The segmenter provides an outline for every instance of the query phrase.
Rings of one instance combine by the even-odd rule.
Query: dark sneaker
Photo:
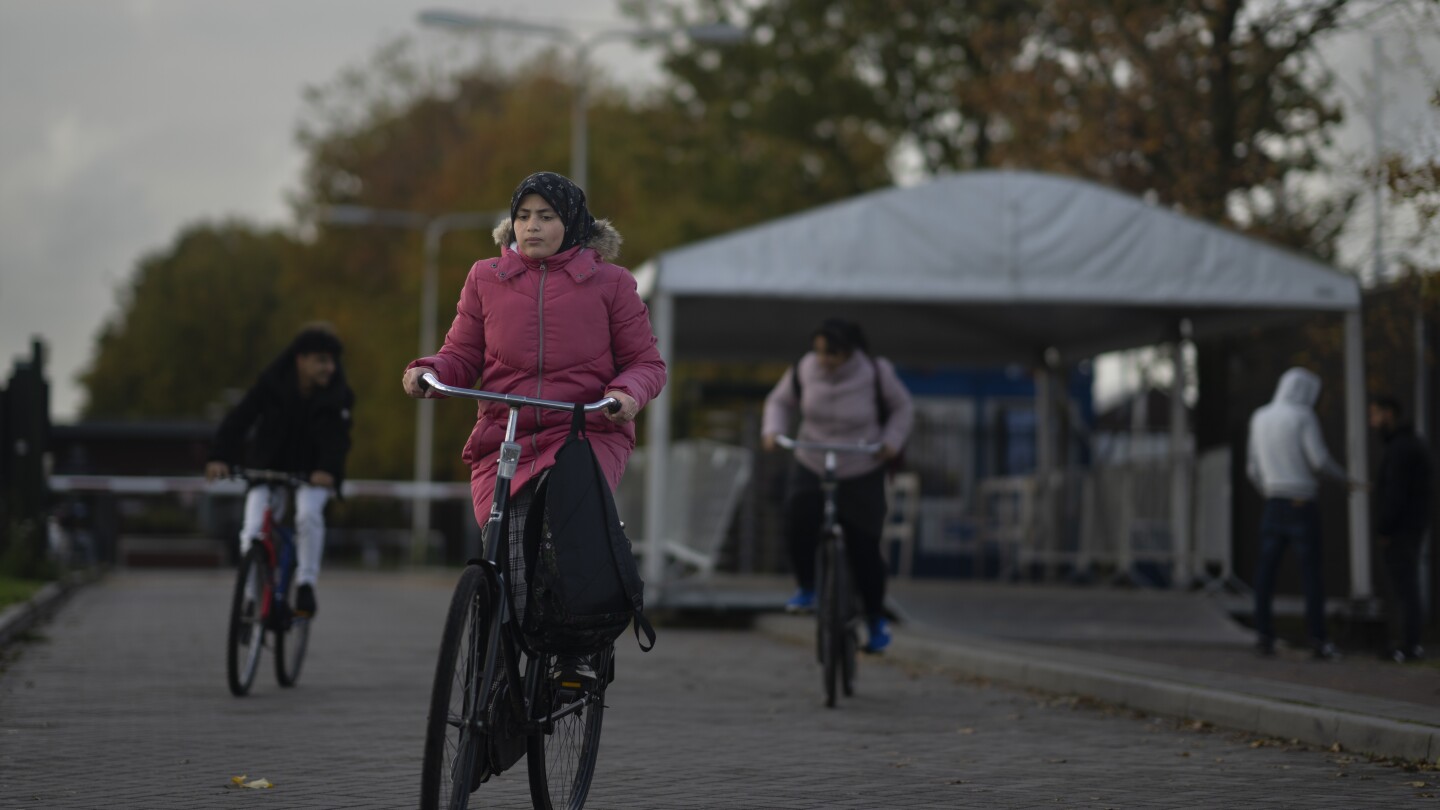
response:
[[[294,616],[293,610],[286,602],[276,600],[272,602],[268,614],[265,618],[264,625],[268,630],[279,632],[287,630]]]
[[[801,613],[813,611],[815,606],[816,598],[816,592],[812,589],[805,589],[801,588],[784,605],[785,611],[789,613]]]
[[[557,657],[555,670],[553,674],[554,683],[558,688],[576,691],[588,690],[594,687],[598,681],[598,677],[593,668],[589,656],[563,655]]]
[[[1314,648],[1312,652],[1312,658],[1316,660],[1327,661],[1340,661],[1343,657],[1336,647],[1330,642],[1324,642]]]
[[[315,616],[317,611],[317,603],[313,586],[309,583],[298,586],[296,596],[295,615],[300,618],[310,618]]]
[[[882,618],[869,620],[868,625],[869,639],[864,649],[866,653],[875,654],[882,653],[891,643],[891,637],[886,620]]]

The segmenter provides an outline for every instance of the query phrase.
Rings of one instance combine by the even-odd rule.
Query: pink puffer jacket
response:
[[[462,290],[455,318],[437,355],[415,360],[406,367],[430,366],[444,384],[563,401],[593,402],[612,389],[626,392],[643,408],[662,389],[668,375],[632,274],[608,261],[617,255],[621,237],[606,220],[598,220],[590,243],[538,261],[514,252],[509,219],[494,232],[502,254],[474,263]],[[482,402],[462,458],[472,466],[472,493],[478,520],[486,520],[494,487],[499,446],[503,440],[508,410],[504,405]],[[570,414],[526,408],[521,413],[516,437],[523,449],[511,492],[551,465],[569,430]],[[597,413],[587,417],[587,431],[593,448],[612,489],[617,486],[635,442],[634,424],[616,425]]]

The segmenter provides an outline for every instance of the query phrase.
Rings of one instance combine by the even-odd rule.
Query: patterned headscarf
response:
[[[518,206],[523,197],[532,193],[540,195],[555,211],[564,227],[564,239],[557,252],[562,252],[586,242],[590,236],[595,221],[586,207],[586,199],[584,191],[572,181],[560,174],[549,172],[537,172],[524,179],[513,193],[510,208],[512,231]]]

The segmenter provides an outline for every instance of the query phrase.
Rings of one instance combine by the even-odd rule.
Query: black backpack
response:
[[[642,651],[652,649],[656,635],[643,613],[643,587],[628,540],[620,524],[612,493],[585,434],[585,413],[579,405],[574,412],[570,434],[556,456],[556,461],[538,487],[527,514],[523,543],[529,587],[522,629],[527,644],[539,652],[572,655],[591,654],[612,643],[634,619],[637,642],[643,629],[649,644],[640,643]]]

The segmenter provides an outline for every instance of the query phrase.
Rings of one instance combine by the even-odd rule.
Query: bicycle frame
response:
[[[837,679],[842,684],[845,695],[851,694],[851,678],[853,674],[854,636],[853,586],[844,572],[847,556],[843,531],[839,525],[836,498],[839,483],[836,474],[839,452],[875,454],[883,447],[878,443],[851,444],[795,440],[787,436],[776,436],[777,443],[788,449],[809,449],[823,451],[824,471],[821,481],[823,500],[823,516],[816,549],[817,627],[817,652],[826,689],[826,707],[834,708]]]
[[[278,487],[284,487],[290,493],[302,482],[292,474],[266,470],[238,470],[239,476],[252,484],[265,487],[271,491],[266,503],[260,534],[252,541],[265,549],[267,562],[275,576],[270,592],[260,596],[261,618],[268,623],[276,609],[284,600],[289,587],[297,552],[293,535],[275,519],[274,490]]]
[[[837,521],[836,493],[838,489],[838,480],[835,475],[839,453],[855,453],[874,454],[880,451],[883,445],[879,443],[840,443],[799,440],[782,435],[776,437],[776,442],[782,447],[792,450],[818,450],[824,453],[824,472],[821,478],[821,485],[824,502],[821,532],[822,536],[830,533]]]
[[[468,698],[466,704],[477,709],[469,720],[471,733],[488,733],[491,720],[479,711],[494,685],[496,656],[500,654],[509,684],[524,684],[523,698],[520,689],[506,689],[511,707],[523,721],[523,734],[537,733],[557,720],[582,709],[594,696],[589,694],[565,706],[550,709],[544,717],[527,717],[526,707],[541,706],[539,690],[542,679],[536,676],[540,660],[525,644],[512,619],[513,612],[506,573],[499,564],[500,544],[509,542],[510,484],[517,470],[521,447],[516,438],[520,408],[535,407],[560,411],[574,411],[572,403],[493,393],[444,385],[428,372],[422,378],[422,387],[436,390],[449,396],[501,403],[509,408],[504,438],[500,446],[496,481],[483,538],[484,559],[467,561],[482,568],[489,591],[490,622],[483,667],[476,666],[469,685],[476,687],[473,704]],[[618,409],[619,403],[613,398],[607,397],[583,406],[585,412]],[[520,651],[527,654],[525,678],[520,680],[518,661]]]

